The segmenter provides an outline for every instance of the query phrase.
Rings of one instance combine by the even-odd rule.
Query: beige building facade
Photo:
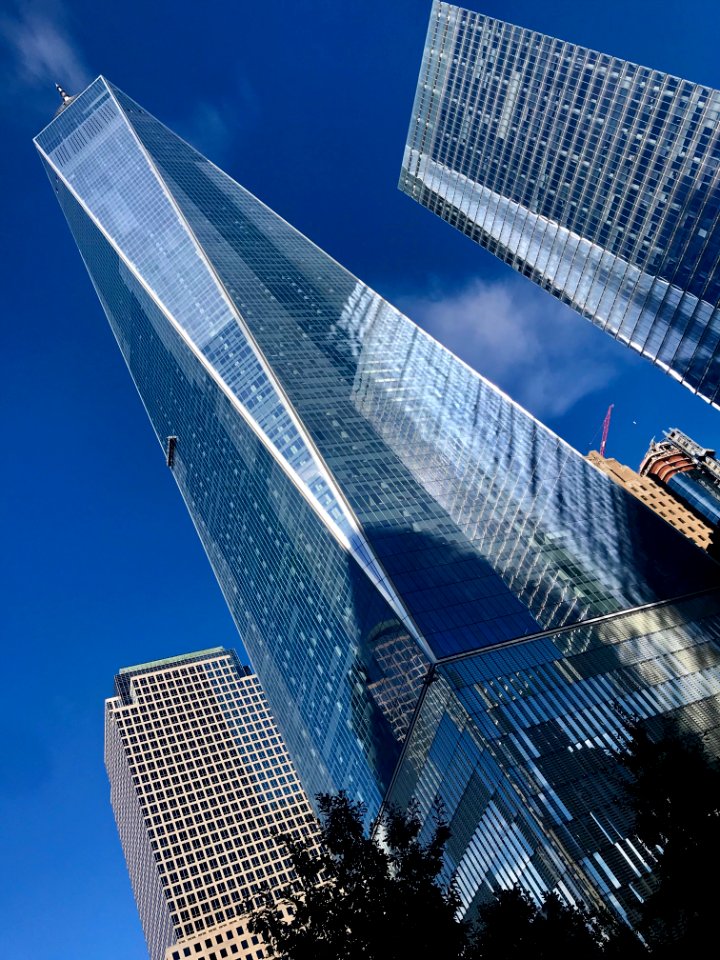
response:
[[[151,960],[225,960],[261,960],[271,954],[259,936],[248,929],[249,914],[269,897],[274,897],[293,880],[286,849],[275,839],[278,831],[300,838],[312,836],[314,822],[310,806],[268,707],[259,680],[240,663],[234,651],[214,649],[122,669],[115,678],[116,696],[106,701],[105,758],[111,789],[111,800]]]
[[[708,550],[711,545],[714,528],[711,524],[688,507],[665,487],[650,477],[641,475],[629,467],[612,458],[606,458],[596,451],[591,451],[586,459],[673,526],[703,549]]]

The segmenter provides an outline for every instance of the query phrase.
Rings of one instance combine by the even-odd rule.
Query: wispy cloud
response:
[[[0,16],[0,43],[5,49],[3,76],[4,85],[31,92],[59,82],[73,94],[87,85],[91,77],[80,52],[68,29],[63,8],[56,4],[33,3],[16,5]]]
[[[561,416],[581,398],[609,384],[634,358],[568,308],[523,278],[513,277],[498,282],[475,281],[449,296],[434,295],[395,299],[407,314],[459,356],[533,412],[542,417]]]
[[[234,136],[234,128],[227,118],[227,114],[211,103],[203,101],[197,101],[193,106],[190,114],[177,123],[177,127],[184,138],[190,143],[216,163],[221,163],[231,146]]]
[[[212,102],[204,100],[195,101],[186,115],[177,120],[174,126],[187,141],[220,166],[229,161],[240,137],[255,120],[259,112],[259,105],[257,97],[251,85],[243,78],[239,78],[231,96],[225,96],[222,100]]]

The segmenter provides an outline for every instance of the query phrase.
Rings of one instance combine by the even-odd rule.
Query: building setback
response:
[[[656,363],[717,407],[720,403],[720,92],[709,88],[436,0],[433,6],[400,179],[400,189],[610,334]]]
[[[405,805],[413,796],[430,830],[435,801],[442,801],[452,832],[446,862],[468,911],[498,888],[520,883],[536,897],[550,890],[629,913],[652,886],[651,863],[631,842],[627,820],[607,788],[608,752],[626,737],[622,710],[645,718],[672,711],[714,738],[720,683],[718,569],[711,559],[513,402],[106,80],[98,77],[39,134],[35,142],[175,479],[182,493],[307,794],[344,789],[374,817],[384,801]]]
[[[293,882],[286,849],[275,839],[278,831],[311,840],[314,833],[312,812],[267,705],[260,683],[230,650],[216,648],[121,669],[115,679],[116,696],[105,701],[105,761],[111,787],[111,801],[151,960],[224,960],[257,960],[271,955],[259,936],[250,930],[247,922],[253,909]]]

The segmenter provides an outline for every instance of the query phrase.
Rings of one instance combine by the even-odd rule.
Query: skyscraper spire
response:
[[[75,97],[68,94],[60,84],[56,82],[55,86],[61,98],[61,104],[55,115],[56,116],[64,110],[75,98]]]

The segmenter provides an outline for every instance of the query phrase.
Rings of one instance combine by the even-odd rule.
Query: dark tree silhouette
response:
[[[655,958],[678,957],[681,951],[691,953],[712,942],[716,896],[709,872],[720,857],[720,764],[705,749],[702,739],[695,733],[682,731],[675,719],[665,718],[652,724],[636,722],[630,724],[632,738],[621,759],[627,775],[624,787],[625,801],[635,815],[634,830],[639,840],[657,860],[655,890],[642,906],[639,927]]]
[[[480,908],[478,925],[469,955],[474,960],[555,960],[559,957],[571,956],[577,960],[595,960],[606,955],[604,950],[608,937],[598,919],[581,908],[565,905],[556,894],[548,894],[540,907],[518,886],[496,893],[494,900]]]
[[[365,808],[342,793],[336,796],[322,795],[317,799],[321,817],[318,847],[311,848],[287,836],[280,837],[288,847],[296,875],[294,888],[283,891],[293,918],[287,923],[270,904],[251,922],[283,960],[415,960],[463,957],[467,936],[466,925],[456,919],[459,902],[454,887],[439,881],[444,849],[449,837],[448,825],[437,815],[431,840],[424,845],[419,839],[421,824],[416,812],[388,811],[380,826],[381,841],[368,837],[363,827]]]
[[[516,886],[509,890],[503,890],[497,893],[493,900],[480,907],[477,927],[472,938],[471,955],[472,960],[522,960],[527,957],[531,957],[534,944],[533,924],[538,912],[536,904],[530,899],[526,893]]]

